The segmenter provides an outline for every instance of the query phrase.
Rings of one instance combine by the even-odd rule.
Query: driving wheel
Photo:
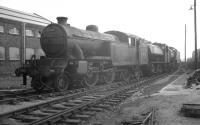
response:
[[[31,81],[31,86],[34,90],[38,91],[42,91],[45,87],[44,83],[41,82],[41,77],[33,77]]]
[[[142,73],[140,71],[136,71],[134,74],[136,80],[139,81],[140,81],[142,77]]]
[[[120,75],[121,79],[125,81],[125,82],[129,82],[131,77],[131,75],[129,71],[127,70],[123,71],[122,71]]]
[[[99,73],[95,73],[91,71],[90,71],[83,77],[82,84],[87,87],[92,87],[96,85],[98,83],[99,79]]]
[[[115,79],[115,73],[113,69],[110,70],[105,72],[104,71],[103,77],[103,81],[108,84],[113,82]]]
[[[69,85],[69,79],[67,75],[65,74],[62,74],[58,75],[55,79],[55,81],[54,86],[57,91],[64,91],[68,89]]]
[[[155,65],[151,64],[151,73],[156,73],[156,69]]]

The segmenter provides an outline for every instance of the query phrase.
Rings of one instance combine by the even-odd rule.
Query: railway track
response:
[[[10,104],[14,105],[20,103],[20,102],[24,102],[36,100],[41,100],[42,98],[55,97],[65,95],[72,94],[78,92],[82,92],[92,90],[99,90],[104,88],[108,88],[122,85],[123,84],[127,84],[124,82],[116,82],[111,84],[105,85],[101,85],[93,87],[87,88],[82,88],[69,90],[62,92],[57,92],[53,90],[49,89],[44,90],[40,92],[38,92],[33,89],[28,89],[13,91],[2,93],[0,95],[0,105],[5,104]]]
[[[45,90],[41,92],[38,92],[32,89],[27,89],[23,90],[20,90],[7,92],[5,93],[1,93],[0,98],[0,105],[3,104],[16,104],[17,102],[31,100],[29,99],[34,99],[38,98],[42,95],[49,94],[53,92],[52,90]]]
[[[29,89],[30,88],[26,89],[22,89],[16,90],[18,89],[14,90],[1,90],[0,93],[0,98],[1,100],[5,98],[6,97],[13,97],[24,94],[28,93],[35,92],[35,90],[31,88]]]
[[[44,90],[40,92],[38,92],[32,89],[21,90],[12,92],[6,93],[0,95],[0,105],[5,104],[10,104],[14,105],[24,101],[25,102],[35,100],[41,100],[43,98],[53,97],[57,97],[59,96],[71,94],[81,92],[92,90],[93,91],[98,90],[104,88],[105,88],[105,85],[103,85],[101,86],[94,87],[88,88],[81,88],[77,89],[69,90],[62,92],[58,92],[51,90]],[[117,83],[114,83],[110,85],[106,85],[106,86],[107,87],[112,87],[120,85],[120,82],[115,82]]]
[[[152,107],[151,111],[149,112],[146,118],[142,121],[141,125],[154,125],[155,121],[155,109],[156,111],[155,107]]]
[[[55,97],[49,97],[40,99],[43,100],[42,102],[18,109],[12,110],[8,112],[1,113],[0,116],[0,124],[5,125],[12,125],[16,124],[23,125],[30,124],[34,125],[43,124],[81,124],[82,122],[83,121],[88,119],[95,115],[98,112],[116,105],[128,97],[131,96],[139,91],[136,86],[141,86],[138,88],[140,88],[145,85],[148,85],[153,81],[164,76],[165,75],[161,75],[133,84],[124,83],[114,84],[108,88],[108,87],[103,86],[100,90],[100,87],[94,90],[94,89],[83,90],[81,91],[69,94],[61,94]]]
[[[54,97],[60,96],[62,95],[66,95],[78,92],[82,92],[88,90],[98,90],[104,88],[114,87],[120,85],[119,82],[114,83],[109,85],[102,85],[97,87],[89,88],[82,88],[73,90],[69,90],[64,92],[56,92],[52,90],[48,89],[49,90],[44,90],[40,92],[36,92],[36,91],[32,89],[28,89],[16,91],[7,92],[2,94],[1,92],[0,96],[0,105],[5,104],[12,104],[14,105],[19,103],[25,101],[25,102],[35,100],[39,100],[43,98]],[[178,74],[183,73],[179,70],[180,71],[175,74]],[[162,74],[165,75],[167,74]]]
[[[157,107],[151,107],[150,111],[149,112],[144,115],[146,116],[142,116],[145,118],[136,119],[129,121],[123,121],[122,120],[121,125],[154,125],[156,120],[155,118],[156,108]]]

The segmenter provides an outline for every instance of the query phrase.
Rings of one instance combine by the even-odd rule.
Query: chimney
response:
[[[68,18],[66,17],[58,17],[57,18],[56,17],[57,21],[58,24],[62,24],[66,25],[67,23]]]

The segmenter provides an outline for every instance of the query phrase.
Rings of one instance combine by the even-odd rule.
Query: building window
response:
[[[34,34],[33,30],[27,29],[26,30],[26,36],[32,36],[33,38]]]
[[[9,28],[8,32],[9,34],[13,34],[18,35],[19,33],[19,29],[15,27],[11,27],[13,28]]]
[[[37,38],[40,38],[41,36],[41,31],[36,31],[36,33],[35,33]]]
[[[140,46],[141,39],[136,39],[135,44],[136,46]]]
[[[133,46],[137,45],[134,43],[136,43],[136,39],[135,38],[131,38],[131,45]]]
[[[128,45],[131,45],[131,38],[129,36],[128,41]]]
[[[20,57],[19,48],[15,47],[9,47],[9,59],[12,60],[20,60]]]
[[[5,60],[5,48],[1,46],[0,47],[0,60]]]
[[[4,26],[0,25],[0,33],[4,33]]]
[[[30,48],[26,48],[26,60],[30,60],[31,58],[34,54],[34,49]]]

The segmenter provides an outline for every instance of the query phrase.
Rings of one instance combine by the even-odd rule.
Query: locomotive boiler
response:
[[[162,50],[160,46],[156,45],[152,45],[149,41],[143,39],[135,35],[129,34],[123,32],[117,31],[110,31],[103,33],[99,33],[97,27],[93,25],[86,26],[86,30],[82,30],[71,26],[67,23],[67,17],[57,17],[58,23],[54,23],[49,25],[43,29],[40,40],[41,47],[46,55],[39,58],[41,59],[36,59],[34,55],[32,56],[31,60],[27,60],[25,64],[21,67],[16,70],[16,76],[23,76],[24,85],[26,82],[26,77],[28,76],[32,78],[31,82],[31,86],[35,89],[40,91],[45,88],[52,88],[61,91],[67,90],[69,86],[77,85],[88,86],[94,86],[98,83],[110,83],[114,81],[117,75],[122,80],[129,82],[129,80],[133,78],[139,80],[146,69],[150,67],[151,71],[155,71],[152,67],[157,67],[157,69],[161,70],[166,62],[164,57],[168,55],[166,51],[166,47]]]
[[[82,59],[94,56],[108,56],[108,50],[107,46],[108,42],[113,42],[118,40],[113,36],[105,34],[101,34],[96,31],[91,29],[92,28],[87,28],[88,30],[86,31],[82,30],[72,27],[68,24],[67,23],[67,18],[62,17],[58,17],[58,24],[52,24],[46,27],[43,31],[41,37],[41,46],[45,53],[47,57],[52,58],[67,58],[65,57],[72,59]]]

